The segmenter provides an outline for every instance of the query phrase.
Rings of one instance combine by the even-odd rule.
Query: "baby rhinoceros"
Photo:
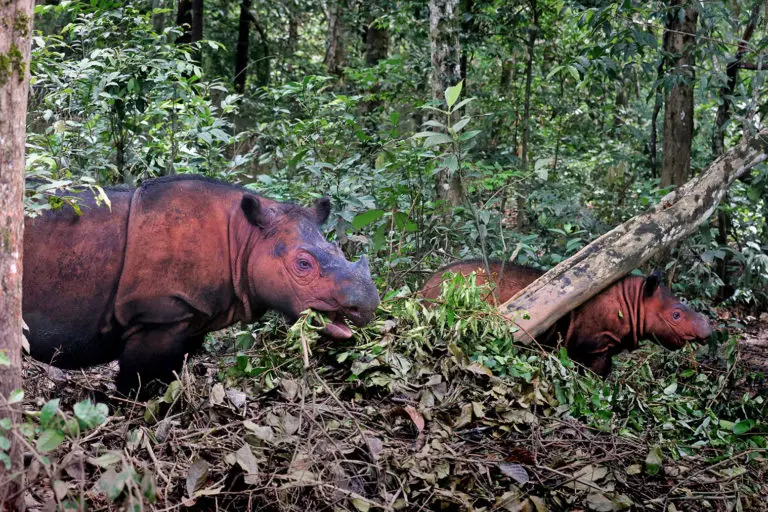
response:
[[[147,383],[154,380],[168,381],[181,367],[185,354],[201,347],[205,335],[239,321],[250,323],[269,310],[277,310],[293,322],[307,308],[326,313],[331,321],[324,330],[331,338],[344,339],[353,335],[345,320],[361,327],[371,321],[380,299],[364,257],[354,264],[347,261],[338,246],[327,241],[318,229],[331,213],[329,199],[319,199],[310,209],[257,196],[239,187],[193,175],[147,180],[137,189],[107,189],[112,209],[97,206],[91,193],[80,195],[84,215],[78,216],[69,206],[26,221],[24,243],[23,316],[28,326],[32,357],[62,368],[75,369],[120,359],[117,389],[124,394],[138,388],[144,397]]]
[[[538,338],[543,345],[554,347],[561,338],[570,357],[605,378],[612,370],[612,357],[624,350],[635,350],[641,339],[652,339],[668,349],[678,350],[688,342],[707,340],[713,332],[707,318],[684,304],[663,284],[659,272],[647,277],[635,276],[624,277],[565,316]],[[438,298],[445,273],[468,275],[475,271],[478,286],[489,282],[494,291],[485,298],[490,302],[497,299],[500,305],[541,276],[542,271],[499,261],[490,261],[491,280],[489,280],[482,260],[469,260],[455,263],[442,268],[430,277],[420,290],[419,295],[427,299]]]

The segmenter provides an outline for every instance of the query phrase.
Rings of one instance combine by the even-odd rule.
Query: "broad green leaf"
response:
[[[738,422],[733,426],[733,433],[737,435],[741,435],[746,433],[754,427],[756,423],[754,420],[749,419],[745,419]]]
[[[177,380],[173,380],[167,387],[163,397],[162,401],[166,403],[171,404],[180,396],[181,392],[181,382]]]
[[[424,121],[423,126],[428,126],[435,127],[441,130],[446,130],[447,128],[444,124],[438,121],[434,120],[429,120],[425,122]]]
[[[16,390],[12,391],[8,398],[8,404],[12,404],[21,402],[24,398],[24,391],[21,389],[14,389]]]
[[[463,81],[461,81],[454,86],[448,87],[445,92],[445,97],[447,104],[449,108],[453,106],[456,102],[460,96],[463,85]]]
[[[665,388],[664,387],[663,393],[668,396],[675,394],[677,390],[678,385],[677,382],[672,382],[670,385]]]
[[[373,209],[356,215],[352,221],[352,224],[355,229],[360,229],[374,222],[383,216],[386,212],[382,210],[378,209]]]
[[[359,498],[352,498],[352,503],[359,512],[368,512],[370,509],[370,503],[367,501],[363,500]]]
[[[459,167],[458,160],[455,154],[446,155],[442,162],[442,166],[449,170],[452,173],[456,172]]]
[[[453,111],[456,111],[460,109],[464,106],[473,101],[477,98],[473,97],[472,97],[463,100],[456,105],[453,109]]]
[[[85,400],[75,404],[74,409],[73,407],[74,414],[81,426],[85,429],[91,429],[103,423],[106,419],[108,415],[108,407],[104,404],[100,403],[94,404],[89,400]]]
[[[123,473],[118,474],[115,470],[110,469],[103,473],[96,485],[107,495],[111,502],[115,500],[121,495],[127,481]]]
[[[65,438],[63,433],[56,429],[47,429],[42,432],[37,442],[37,449],[41,452],[46,453],[55,449],[63,442]]]
[[[435,145],[454,142],[453,140],[449,135],[444,133],[436,132],[431,135],[431,137],[427,138],[425,142],[424,147],[431,147]]]
[[[460,135],[459,138],[460,141],[464,141],[472,139],[480,133],[481,133],[481,130],[471,130]]]
[[[56,415],[58,411],[59,407],[59,399],[52,399],[45,404],[41,410],[40,417],[39,419],[42,426],[44,427],[48,426],[51,421]]]
[[[656,475],[659,471],[661,467],[663,459],[662,454],[661,447],[656,445],[652,447],[648,453],[645,461],[646,467],[646,473],[651,476]]]
[[[471,116],[467,116],[458,121],[451,129],[455,132],[453,133],[458,133],[468,124],[471,119]]]
[[[98,457],[90,457],[86,460],[92,464],[103,468],[107,468],[112,465],[116,464],[122,460],[121,453],[114,451],[110,451]]]

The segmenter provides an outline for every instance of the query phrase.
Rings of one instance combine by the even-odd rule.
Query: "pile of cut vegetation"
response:
[[[232,332],[211,342],[213,352],[229,345],[229,355],[199,355],[165,394],[147,404],[123,401],[112,416],[104,407],[76,401],[88,390],[106,389],[113,370],[60,374],[35,363],[27,364],[26,395],[32,431],[27,449],[36,452],[29,463],[27,504],[31,510],[51,510],[49,503],[65,509],[87,502],[89,510],[273,510],[277,511],[472,510],[765,510],[768,504],[768,465],[765,415],[768,392],[740,363],[735,339],[723,344],[714,359],[705,347],[673,353],[648,345],[619,361],[616,371],[605,382],[577,369],[567,356],[513,343],[510,328],[482,299],[478,288],[450,292],[439,306],[428,311],[411,298],[389,298],[383,302],[378,322],[359,333],[357,344],[345,346],[318,341],[307,317],[286,332],[274,319],[255,331]],[[301,352],[311,347],[308,368]],[[232,352],[231,345],[256,347]],[[66,400],[47,402],[51,396],[67,396]]]

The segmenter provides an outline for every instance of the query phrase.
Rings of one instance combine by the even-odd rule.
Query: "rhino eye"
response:
[[[302,258],[297,261],[297,266],[299,270],[306,271],[311,270],[313,266],[311,262],[307,259]]]
[[[674,311],[672,314],[672,319],[675,320],[679,320],[681,316],[681,313],[678,311]]]

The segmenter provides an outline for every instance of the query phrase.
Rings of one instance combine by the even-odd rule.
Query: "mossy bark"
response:
[[[461,70],[460,66],[461,52],[459,35],[460,23],[459,0],[430,0],[429,5],[430,27],[429,31],[432,71],[431,76],[432,98],[440,102],[444,102],[444,92],[448,87],[456,85],[461,79]],[[460,204],[463,196],[462,185],[458,172],[449,173],[447,169],[442,169],[437,173],[436,184],[437,197],[456,207]]]
[[[14,425],[21,420],[21,404],[8,404],[7,399],[13,390],[21,388],[22,282],[24,159],[25,127],[29,82],[30,40],[34,2],[30,0],[6,0],[0,4],[0,31],[0,349],[7,358],[10,364],[0,364],[0,418],[10,418]],[[0,463],[0,510],[23,510],[23,466],[20,449],[13,432],[0,432],[12,442],[8,453],[10,460],[10,470]]]

